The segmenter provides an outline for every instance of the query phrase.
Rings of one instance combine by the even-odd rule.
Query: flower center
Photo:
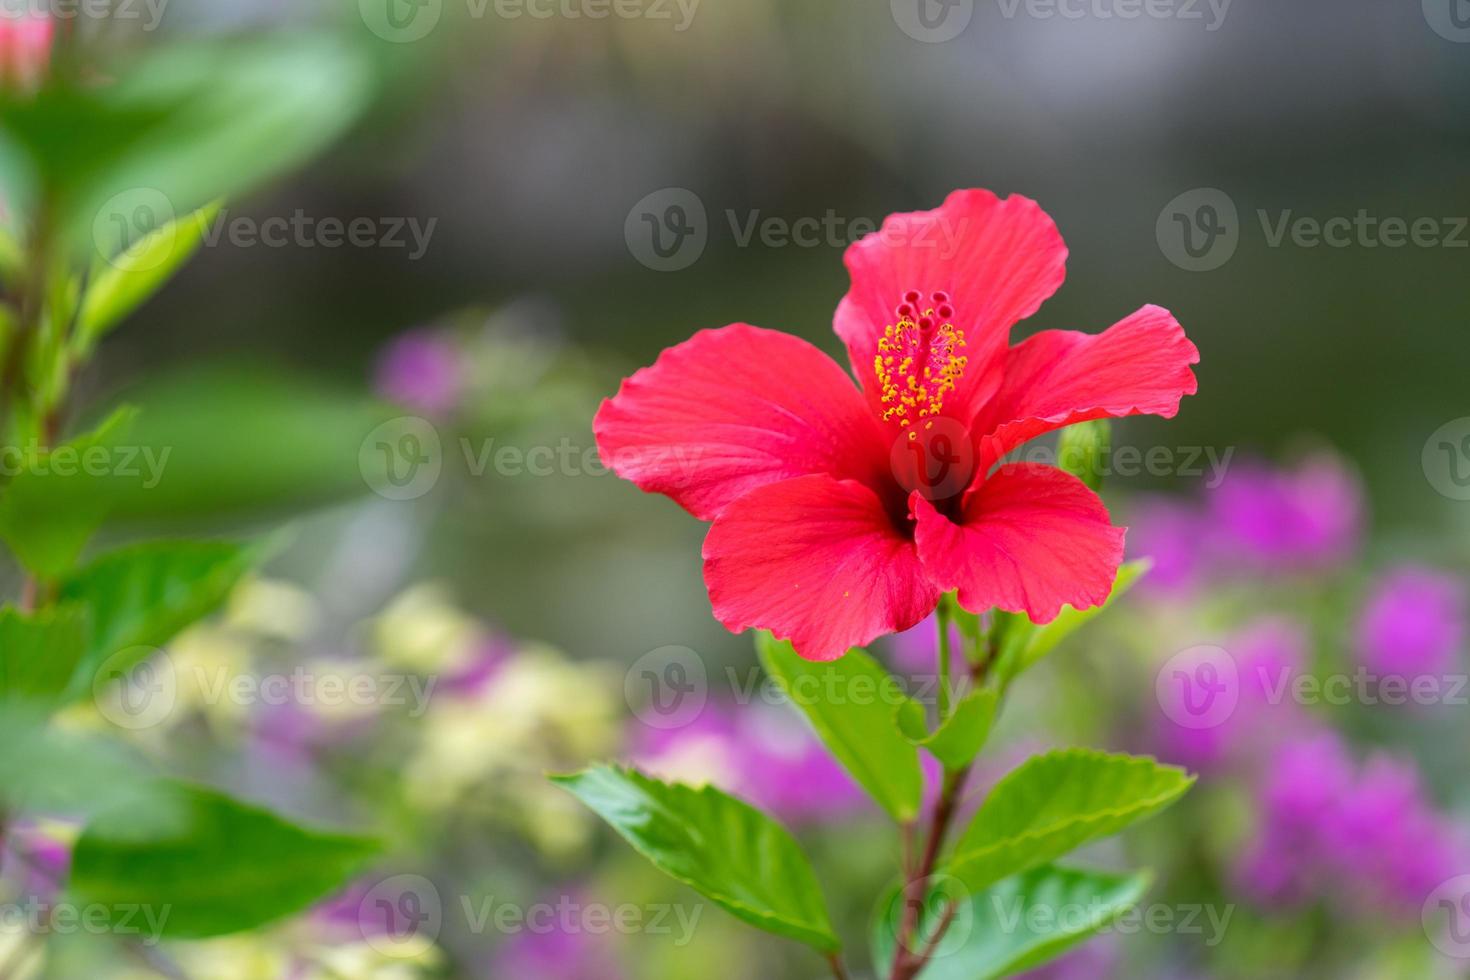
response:
[[[967,346],[963,333],[953,326],[954,311],[945,292],[935,292],[930,295],[931,304],[923,304],[922,293],[909,289],[894,311],[898,322],[887,326],[875,356],[874,371],[880,386],[884,422],[897,421],[911,440],[918,439],[918,427],[933,428],[933,418],[941,413],[945,394],[953,390],[969,359],[958,351]]]

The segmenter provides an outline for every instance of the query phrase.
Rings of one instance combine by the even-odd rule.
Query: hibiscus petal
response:
[[[985,472],[994,461],[1035,436],[1079,421],[1150,413],[1169,418],[1176,414],[1182,397],[1196,393],[1198,383],[1190,366],[1199,362],[1199,352],[1170,312],[1150,304],[1098,335],[1056,330],[1039,333],[1010,349],[1001,389],[976,422],[976,432],[981,435],[981,473]]]
[[[1053,621],[1065,604],[1081,610],[1106,602],[1123,556],[1124,529],[1112,526],[1104,503],[1080,481],[1055,467],[1032,464],[1013,464],[998,469],[967,501],[959,524],[949,519],[918,493],[910,497],[917,523],[914,539],[926,571],[937,586],[946,591],[957,589],[960,605],[976,613],[995,607],[1012,612],[1024,612],[1037,624]]]
[[[946,414],[967,422],[999,385],[999,370],[1012,326],[1033,314],[1063,283],[1067,249],[1053,221],[1035,201],[1017,195],[1001,199],[985,189],[954,191],[937,210],[889,215],[881,229],[848,247],[845,258],[852,286],[838,307],[834,328],[847,346],[855,371],[874,407],[881,403],[873,375],[874,356],[886,326],[895,323],[895,308],[908,290],[918,290],[926,299],[935,291],[948,293],[954,312],[953,325],[964,333],[970,365],[946,401]]]
[[[810,660],[826,661],[840,658],[851,647],[865,645],[880,636],[910,628],[932,613],[939,595],[926,578],[913,545],[871,489],[855,481],[839,481],[824,475],[803,477],[758,488],[728,506],[712,525],[703,548],[705,579],[716,617],[734,633],[758,626],[792,642],[798,653]]]
[[[644,490],[665,494],[701,520],[712,520],[735,499],[757,487],[798,476],[821,473],[862,480],[877,487],[888,471],[888,452],[856,386],[837,363],[808,342],[788,334],[737,323],[721,329],[703,331],[663,353],[655,363],[626,379],[617,395],[603,403],[592,424],[603,463]]]

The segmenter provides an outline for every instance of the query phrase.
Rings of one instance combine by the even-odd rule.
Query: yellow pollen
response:
[[[904,316],[896,323],[886,327],[874,360],[874,369],[884,407],[883,421],[897,421],[903,427],[909,427],[912,422],[938,416],[942,412],[944,396],[955,388],[957,379],[964,373],[969,358],[958,352],[967,345],[963,333],[947,321],[925,332],[914,318]],[[937,320],[934,309],[924,310],[920,319]],[[917,439],[917,433],[910,430],[909,439]],[[930,420],[924,428],[934,425]]]

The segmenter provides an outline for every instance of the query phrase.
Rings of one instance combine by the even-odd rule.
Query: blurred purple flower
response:
[[[10,827],[5,836],[3,849],[0,853],[0,865],[4,870],[6,879],[13,882],[23,896],[44,901],[54,899],[60,892],[70,870],[71,856],[71,845],[45,829],[28,822],[22,822]]]
[[[549,920],[553,928],[522,931],[514,936],[496,951],[487,976],[496,980],[503,978],[535,978],[539,980],[625,980],[627,975],[618,963],[612,944],[616,941],[613,936],[566,928],[567,923],[558,916]],[[578,907],[586,904],[580,897],[573,900]],[[549,899],[547,904],[560,905],[560,899]]]
[[[1261,463],[1238,463],[1218,487],[1206,496],[1215,544],[1222,557],[1271,568],[1320,566],[1346,559],[1355,549],[1361,528],[1363,505],[1359,483],[1337,456],[1324,452],[1305,458],[1293,469],[1273,469]]]
[[[1267,904],[1294,904],[1313,899],[1331,902],[1341,913],[1366,917],[1417,917],[1424,901],[1439,883],[1463,871],[1467,854],[1461,834],[1425,797],[1417,769],[1412,763],[1374,755],[1356,772],[1347,747],[1336,733],[1324,731],[1282,747],[1265,779],[1259,795],[1260,826],[1252,848],[1244,855],[1236,872],[1245,890]]]
[[[1156,752],[1165,760],[1196,769],[1206,769],[1225,764],[1248,763],[1269,751],[1283,738],[1302,730],[1308,723],[1305,714],[1291,697],[1292,683],[1303,671],[1307,658],[1308,640],[1303,626],[1287,618],[1272,616],[1253,620],[1224,641],[1223,648],[1228,652],[1236,668],[1237,701],[1231,713],[1210,727],[1189,728],[1173,720],[1188,714],[1161,704],[1152,735]],[[1183,699],[1188,694],[1182,686],[1167,686],[1170,697]]]
[[[439,685],[439,690],[448,697],[474,698],[483,693],[514,655],[516,648],[513,642],[502,636],[491,634],[480,640],[466,662],[452,673],[444,677]]]
[[[1442,571],[1418,566],[1405,566],[1388,573],[1374,586],[1358,624],[1358,642],[1362,665],[1374,674],[1413,677],[1446,672],[1465,638],[1465,587],[1459,579]]]
[[[460,355],[453,343],[443,335],[424,330],[404,334],[392,341],[380,355],[377,367],[375,387],[379,395],[413,410],[432,416],[445,416],[457,405],[463,386]]]
[[[932,614],[917,625],[905,631],[893,635],[890,640],[894,666],[901,670],[910,673],[925,673],[932,676],[936,673],[938,662],[938,640],[937,617]],[[950,629],[951,651],[954,664],[960,664],[964,655],[962,651],[963,638],[958,626],[952,623]]]
[[[636,724],[630,738],[636,764],[652,773],[687,782],[707,782],[771,812],[784,821],[799,824],[837,819],[869,808],[864,792],[829,755],[808,727],[789,708],[764,705],[728,706],[710,703],[691,724],[663,731]]]
[[[1260,825],[1253,845],[1243,858],[1236,872],[1245,890],[1266,904],[1293,904],[1318,891],[1324,838],[1338,805],[1351,789],[1353,776],[1351,754],[1336,733],[1325,731],[1281,745],[1259,791]]]
[[[1016,975],[1017,980],[1103,980],[1116,974],[1120,960],[1116,932],[1091,939],[1045,966]]]
[[[1161,496],[1150,496],[1136,503],[1131,511],[1129,533],[1126,540],[1129,559],[1147,558],[1153,563],[1150,571],[1138,584],[1145,594],[1174,597],[1188,593],[1197,583],[1202,573],[1205,556],[1203,544],[1207,526],[1199,507]]]

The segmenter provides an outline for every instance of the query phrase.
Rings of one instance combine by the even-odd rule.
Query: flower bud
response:
[[[55,30],[54,22],[49,15],[23,10],[17,11],[0,8],[0,92],[32,92],[39,88],[48,71]]]
[[[1075,424],[1063,430],[1058,446],[1058,462],[1061,469],[1077,477],[1096,493],[1101,491],[1111,451],[1110,423],[1105,420],[1095,420]]]

